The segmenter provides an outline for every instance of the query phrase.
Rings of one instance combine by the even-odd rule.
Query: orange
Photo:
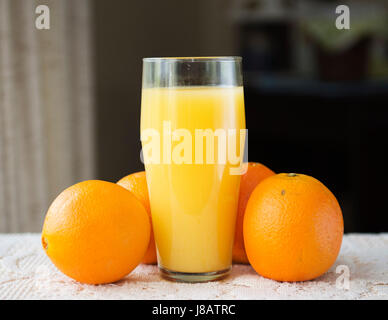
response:
[[[126,189],[114,183],[96,180],[90,180],[73,185],[62,192],[54,201],[48,210],[44,223],[42,233],[42,244],[48,256],[58,269],[68,276],[82,283],[95,284],[109,283],[119,280],[132,271],[141,261],[147,249],[150,235],[150,225],[148,215],[142,204]]]
[[[134,196],[142,203],[146,210],[149,216],[151,227],[151,234],[148,248],[142,262],[146,264],[157,264],[157,257],[154,237],[152,229],[151,211],[150,206],[147,184],[145,171],[141,171],[129,175],[123,178],[116,183],[120,185],[133,193]]]
[[[245,250],[243,235],[243,220],[246,207],[248,201],[251,194],[254,189],[260,182],[266,178],[275,174],[274,172],[265,166],[259,163],[250,162],[248,165],[248,170],[241,178],[239,196],[237,219],[236,222],[235,237],[233,249],[233,262],[237,263],[241,263],[248,264],[249,262]]]
[[[278,174],[264,180],[254,190],[248,202],[243,225],[245,248],[250,263],[257,273],[267,278],[282,281],[303,281],[313,279],[325,273],[334,263],[340,250],[343,234],[343,219],[341,209],[334,195],[320,182],[314,178],[303,174]]]

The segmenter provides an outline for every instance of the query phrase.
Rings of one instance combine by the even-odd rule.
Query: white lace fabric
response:
[[[95,286],[78,283],[59,272],[46,256],[41,246],[39,234],[0,234],[0,300],[7,299],[388,299],[388,233],[383,234],[345,234],[340,254],[335,264],[326,274],[312,281],[294,283],[278,282],[260,277],[250,266],[240,265],[234,265],[231,275],[223,281],[197,284],[175,283],[161,279],[156,266],[140,265],[130,274],[120,281],[113,284]],[[348,267],[350,274],[348,287],[344,281],[344,275],[342,265]]]

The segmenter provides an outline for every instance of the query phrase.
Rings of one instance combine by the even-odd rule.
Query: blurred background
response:
[[[114,182],[127,174],[144,169],[139,157],[140,149],[139,128],[142,58],[156,56],[194,56],[241,55],[243,59],[247,125],[249,132],[249,160],[261,162],[277,172],[296,172],[311,175],[323,182],[337,197],[343,210],[346,232],[388,232],[388,215],[384,203],[388,174],[386,168],[388,157],[388,1],[382,0],[325,1],[310,0],[199,0],[190,2],[175,0],[156,1],[98,0],[0,0],[0,232],[39,232],[48,206],[63,189],[83,179],[102,179]],[[50,30],[35,29],[36,5],[47,4],[50,9]],[[335,9],[340,3],[350,6],[350,30],[337,30]]]

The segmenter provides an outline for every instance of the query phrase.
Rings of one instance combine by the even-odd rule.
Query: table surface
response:
[[[45,254],[41,246],[39,234],[0,234],[0,300],[5,299],[388,299],[388,233],[383,234],[345,234],[340,254],[336,262],[328,272],[315,280],[297,283],[278,282],[261,277],[248,265],[234,265],[231,275],[222,281],[197,284],[175,283],[161,279],[156,266],[140,265],[129,275],[120,281],[112,284],[98,286],[81,284],[60,273],[52,264]],[[346,266],[349,270],[350,278],[347,287],[345,279],[346,275]]]

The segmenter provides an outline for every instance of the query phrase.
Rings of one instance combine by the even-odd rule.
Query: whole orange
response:
[[[278,174],[266,179],[255,188],[248,202],[245,214],[243,227],[246,252],[250,263],[257,273],[265,277],[280,281],[303,281],[313,279],[325,273],[334,263],[340,250],[343,234],[343,219],[341,209],[334,195],[320,182],[314,178],[303,174]]]
[[[134,196],[142,203],[146,210],[149,216],[151,227],[151,234],[148,248],[142,262],[146,264],[157,264],[157,257],[154,237],[152,229],[151,211],[150,206],[147,184],[145,171],[141,171],[129,175],[123,178],[116,183],[120,185],[133,193]]]
[[[251,194],[254,189],[260,182],[266,178],[275,174],[272,170],[262,164],[258,163],[250,162],[248,165],[248,170],[241,178],[239,195],[238,208],[235,233],[235,237],[233,249],[233,262],[238,263],[242,263],[246,264],[249,263],[245,250],[243,234],[243,223],[244,215],[247,203]]]
[[[48,256],[61,272],[80,282],[91,284],[99,284],[117,281],[132,271],[141,261],[147,249],[150,235],[150,225],[147,213],[140,201],[126,189],[114,183],[96,180],[90,180],[73,185],[62,192],[54,201],[48,210],[44,223],[42,233],[42,244]]]

